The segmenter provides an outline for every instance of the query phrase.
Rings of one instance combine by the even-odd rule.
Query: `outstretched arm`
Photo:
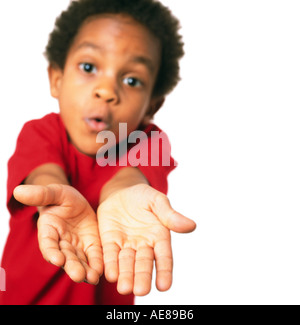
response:
[[[138,169],[129,167],[123,169],[103,187],[98,210],[99,230],[103,247],[105,275],[109,282],[118,282],[118,291],[122,294],[134,293],[136,295],[146,295],[151,289],[152,273],[154,261],[156,268],[156,285],[159,290],[164,291],[170,288],[172,281],[173,260],[172,255],[170,230],[182,233],[192,232],[196,226],[194,222],[174,210],[166,196],[149,186],[147,180]]]

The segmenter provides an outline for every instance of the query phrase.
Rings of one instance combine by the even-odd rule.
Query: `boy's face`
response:
[[[63,72],[59,68],[49,67],[49,76],[52,96],[59,100],[60,111],[62,119],[72,142],[78,150],[88,155],[95,155],[102,144],[96,143],[97,134],[101,131],[106,130],[113,131],[118,142],[119,137],[119,123],[127,123],[128,134],[136,129],[146,116],[150,108],[158,105],[163,100],[151,97],[160,65],[161,50],[159,41],[143,26],[128,16],[114,15],[102,15],[93,17],[86,21],[79,31],[68,53]]]

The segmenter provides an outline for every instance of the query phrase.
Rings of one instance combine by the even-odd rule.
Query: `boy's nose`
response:
[[[99,83],[95,89],[94,93],[95,97],[101,99],[106,102],[109,103],[117,103],[118,99],[118,95],[114,83],[106,81],[101,81],[103,82]]]

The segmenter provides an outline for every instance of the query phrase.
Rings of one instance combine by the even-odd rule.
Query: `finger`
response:
[[[45,260],[50,263],[59,267],[62,267],[65,263],[65,258],[64,254],[60,251],[59,244],[59,235],[56,229],[50,225],[44,224],[41,223],[39,218],[38,225],[38,237],[39,247],[42,254]]]
[[[142,247],[137,249],[135,260],[134,291],[133,291],[136,296],[143,296],[149,293],[151,289],[152,276],[153,268],[154,255],[153,248],[149,247]]]
[[[173,261],[171,243],[170,239],[165,241],[162,241],[156,244],[154,248],[155,259],[156,269],[156,285],[157,289],[161,291],[165,291],[169,289],[171,287],[172,283]]]
[[[57,205],[61,203],[62,186],[55,184],[46,186],[36,185],[21,185],[15,188],[13,194],[16,200],[24,204],[31,206],[44,206],[57,204]]]
[[[103,245],[103,255],[104,263],[105,277],[107,281],[113,283],[117,281],[118,280],[119,272],[119,267],[118,258],[120,250],[119,246],[113,243],[111,243]]]
[[[86,278],[86,270],[85,268],[80,261],[80,260],[76,253],[75,249],[69,242],[65,240],[61,240],[59,245],[60,245],[61,252],[64,254],[65,258],[64,270],[73,281],[78,283],[83,282]],[[81,256],[81,261],[84,257],[85,260],[85,257]]]
[[[134,249],[129,248],[125,248],[120,251],[119,256],[119,275],[117,289],[119,293],[125,295],[129,294],[133,292],[134,276],[135,253]]]
[[[75,252],[79,262],[80,262],[83,267],[85,271],[85,277],[84,281],[90,284],[97,285],[99,281],[99,277],[100,277],[99,273],[95,270],[88,264],[88,260],[87,257],[83,251],[84,250],[78,249],[76,249]]]
[[[196,227],[196,223],[195,222],[179,213],[172,208],[168,199],[164,194],[158,194],[155,199],[152,205],[152,209],[153,213],[157,216],[164,226],[173,231],[180,233],[188,233],[194,231]]]
[[[98,244],[93,244],[87,248],[85,250],[85,254],[87,258],[88,263],[91,269],[95,270],[98,274],[98,277],[102,275],[103,273],[103,260],[102,249],[100,243]]]

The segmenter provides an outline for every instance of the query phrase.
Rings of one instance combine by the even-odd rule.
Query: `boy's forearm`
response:
[[[101,191],[99,203],[102,203],[106,198],[112,194],[117,191],[134,185],[141,184],[149,184],[146,178],[138,168],[131,167],[128,167],[121,169],[115,176],[104,185]]]
[[[138,168],[131,167],[127,167],[122,169],[110,180],[104,185],[101,191],[99,203],[103,202],[106,198],[112,194],[117,191],[134,185],[141,184],[149,184],[146,178]],[[46,186],[50,184],[57,184],[70,185],[64,172],[62,168],[55,164],[46,164],[37,168],[26,178],[24,183],[27,185],[42,185]]]
[[[55,164],[51,163],[47,164],[45,164],[40,166],[30,173],[24,182],[27,185],[41,185],[46,186],[50,184],[58,184],[69,185],[69,183],[65,174],[65,173],[61,167]]]

